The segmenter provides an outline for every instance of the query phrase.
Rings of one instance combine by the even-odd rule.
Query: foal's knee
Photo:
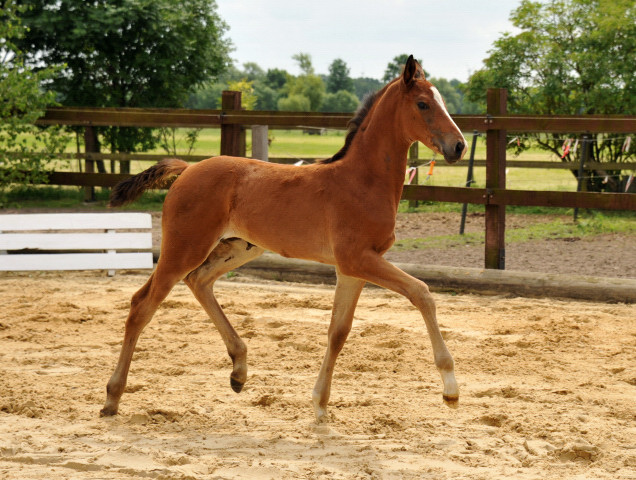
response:
[[[421,311],[435,311],[435,302],[431,293],[428,287],[424,282],[418,281],[407,293],[407,297],[412,304]]]

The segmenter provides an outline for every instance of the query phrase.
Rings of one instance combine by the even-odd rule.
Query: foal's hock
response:
[[[344,147],[331,158],[316,164],[298,167],[225,156],[212,158],[193,165],[177,160],[165,160],[118,185],[111,196],[111,207],[131,202],[146,189],[164,184],[171,177],[177,176],[166,197],[163,209],[163,237],[159,262],[146,284],[133,296],[119,360],[107,386],[107,399],[101,415],[115,415],[124,390],[134,349],[141,332],[175,284],[183,279],[220,332],[232,360],[231,387],[239,393],[247,378],[247,347],[228,320],[213,294],[213,284],[221,276],[269,250],[285,256],[312,260],[336,266],[337,278],[327,349],[313,392],[313,403],[317,421],[325,420],[335,362],[351,328],[355,308],[364,283],[370,282],[404,295],[420,310],[431,340],[435,363],[443,380],[443,398],[449,402],[457,401],[459,393],[454,374],[454,363],[439,330],[434,302],[426,285],[386,261],[382,255],[393,245],[395,220],[404,182],[408,148],[413,142],[420,141],[452,163],[461,159],[467,149],[465,139],[451,118],[437,89],[425,79],[423,70],[411,55],[405,65],[403,74],[368,99],[352,119]]]

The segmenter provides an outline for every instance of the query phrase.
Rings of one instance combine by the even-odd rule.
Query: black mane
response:
[[[325,164],[336,162],[345,156],[355,136],[374,103],[382,90],[370,93],[365,96],[360,106],[356,111],[353,117],[348,123],[348,130],[343,147],[335,154],[330,158],[318,161],[318,163]]]

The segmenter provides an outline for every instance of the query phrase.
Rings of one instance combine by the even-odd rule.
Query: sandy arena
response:
[[[430,344],[420,315],[405,299],[379,288],[364,288],[352,332],[337,364],[330,404],[330,425],[315,425],[310,395],[325,350],[333,287],[269,282],[242,276],[218,282],[218,299],[248,346],[249,379],[242,394],[235,394],[229,386],[230,362],[220,337],[184,284],[176,287],[141,336],[118,417],[99,419],[106,383],[117,360],[130,298],[146,279],[148,273],[122,272],[109,279],[103,272],[0,275],[0,478],[7,479],[183,479],[458,479],[636,479],[636,306],[558,300],[436,294],[439,321],[455,361],[461,396],[459,408],[451,410],[441,402],[441,381],[433,363]]]

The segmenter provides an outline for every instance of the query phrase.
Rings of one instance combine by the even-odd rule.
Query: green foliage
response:
[[[232,91],[237,91],[241,92],[241,107],[246,110],[253,110],[256,104],[257,98],[255,94],[254,95],[253,81],[249,81],[245,78],[238,81],[228,82],[228,89]]]
[[[292,58],[297,61],[301,70],[303,75],[314,75],[315,73],[314,68],[312,62],[311,55],[307,53],[300,52],[300,53],[293,55]]]
[[[196,91],[190,94],[184,105],[186,108],[197,109],[220,109],[221,103],[222,91],[227,89],[226,84],[211,82],[207,82],[199,87]]]
[[[172,127],[164,127],[159,129],[157,134],[159,146],[169,155],[176,156],[182,154],[187,155],[191,154],[198,139],[202,129],[198,128],[190,129],[180,129]]]
[[[484,63],[484,68],[474,73],[468,82],[467,93],[470,100],[479,104],[484,110],[487,87],[508,88],[508,108],[511,112],[525,114],[636,114],[636,76],[633,71],[636,57],[636,9],[632,0],[554,0],[550,2],[523,1],[511,15],[512,24],[521,31],[515,35],[507,33],[497,40]],[[600,135],[593,139],[590,161],[609,162],[627,161],[628,154],[621,151],[623,139],[615,135]],[[617,171],[586,171],[587,189],[592,190],[622,191],[626,178]],[[535,135],[525,146],[535,144],[561,157],[564,135]],[[578,148],[576,155],[568,154],[563,161],[575,161],[584,149]]]
[[[321,105],[325,92],[325,86],[322,78],[316,75],[304,75],[288,80],[289,96],[297,95],[301,95],[309,99],[310,105],[310,111],[317,111]]]
[[[287,75],[286,82],[280,91],[283,98],[278,99],[279,110],[302,111],[298,110],[302,105],[306,105],[306,100],[309,100],[309,109],[304,111],[318,111],[322,103],[325,92],[325,85],[321,77],[315,74],[310,55],[305,53],[299,53],[291,57],[298,61],[301,70],[303,74],[297,77]]]
[[[354,112],[357,108],[359,104],[359,100],[355,94],[346,90],[340,90],[335,93],[328,93],[323,97],[323,101],[319,111],[323,112]]]
[[[289,74],[285,70],[279,69],[268,69],[264,81],[266,85],[270,88],[274,90],[278,90],[282,89],[285,85],[287,81]]]
[[[353,81],[350,76],[350,70],[345,61],[338,58],[331,63],[329,67],[329,74],[327,78],[327,92],[334,94],[340,91],[345,91],[354,92],[354,88]]]
[[[293,94],[283,98],[278,99],[278,110],[283,111],[294,111],[305,112],[311,110],[311,104],[310,99],[305,96],[301,94]]]
[[[402,70],[410,54],[401,54],[394,57],[392,61],[389,62],[385,70],[383,78],[384,83],[388,83],[396,78],[402,74]],[[427,77],[430,75],[425,71],[425,76]],[[418,60],[419,63],[422,64],[422,60]]]
[[[253,89],[253,93],[256,98],[254,109],[262,111],[270,111],[277,110],[278,106],[279,93],[262,82],[256,82]]]
[[[28,62],[34,66],[46,61],[48,65],[64,65],[64,69],[53,78],[50,89],[56,92],[63,105],[131,107],[178,107],[183,105],[193,87],[216,75],[223,70],[228,62],[229,43],[223,36],[227,28],[216,12],[216,4],[209,0],[119,0],[115,2],[104,0],[23,0],[28,7],[21,15],[28,30],[19,44],[28,54]],[[106,143],[115,151],[134,151],[147,148],[155,142],[151,132],[146,129],[119,128],[106,130]]]
[[[337,58],[329,65],[329,75],[316,75],[309,53],[298,53],[292,57],[298,62],[301,75],[295,76],[282,69],[269,69],[265,72],[259,65],[253,62],[244,63],[242,69],[230,65],[225,72],[214,81],[208,81],[189,97],[185,106],[189,108],[220,109],[221,91],[235,88],[231,85],[244,80],[251,82],[251,90],[249,94],[256,97],[253,108],[257,110],[278,110],[299,111],[309,102],[309,107],[303,111],[344,112],[352,112],[366,95],[375,92],[383,87],[384,83],[376,79],[365,77],[351,79],[349,68],[344,60]],[[466,100],[462,83],[457,80],[440,79],[433,79],[446,100],[450,111],[454,113],[477,113],[477,107]],[[403,65],[396,62],[404,60],[408,57],[403,55],[395,58],[392,68],[399,74]],[[351,95],[340,91],[356,94]]]
[[[243,64],[243,70],[247,80],[251,82],[258,81],[262,80],[265,76],[265,72],[263,70],[259,65],[254,62],[247,62]]]
[[[354,91],[359,100],[363,100],[366,95],[371,94],[381,89],[384,84],[379,80],[367,77],[361,77],[353,79]]]
[[[46,181],[47,173],[51,168],[50,163],[65,147],[68,139],[60,128],[39,128],[34,126],[35,121],[44,114],[46,107],[54,103],[54,93],[44,92],[41,87],[59,71],[60,67],[51,67],[37,70],[25,64],[24,54],[17,45],[26,32],[20,21],[19,16],[26,9],[12,1],[6,1],[0,13],[0,207],[6,203],[8,191],[20,185]],[[40,150],[33,155],[33,149]],[[34,137],[38,142],[33,142]]]

